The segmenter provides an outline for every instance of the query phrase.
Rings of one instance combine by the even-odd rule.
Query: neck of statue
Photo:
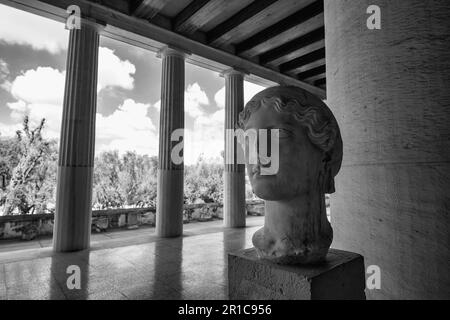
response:
[[[265,201],[265,226],[266,232],[276,239],[293,239],[290,241],[301,242],[293,244],[297,246],[301,243],[314,242],[329,225],[326,215],[325,200],[324,194],[316,191],[305,194],[292,199],[281,201]]]

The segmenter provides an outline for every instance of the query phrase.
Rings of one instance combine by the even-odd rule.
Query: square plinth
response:
[[[228,272],[229,298],[233,300],[322,300],[326,299],[353,300],[360,300],[365,299],[365,277],[364,260],[362,256],[358,254],[334,249],[330,249],[325,262],[317,265],[298,265],[292,266],[280,265],[264,260],[260,260],[257,256],[256,250],[252,248],[228,254]]]

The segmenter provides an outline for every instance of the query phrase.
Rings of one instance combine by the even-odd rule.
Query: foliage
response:
[[[16,212],[21,214],[36,213],[43,213],[47,211],[49,204],[54,203],[56,178],[56,163],[57,157],[56,142],[51,140],[45,140],[42,136],[42,132],[45,122],[44,118],[35,129],[30,130],[28,117],[25,117],[23,123],[23,129],[18,131],[15,138],[9,139],[2,139],[0,147],[1,161],[0,163],[2,178],[6,182],[2,187],[0,197],[0,205],[4,205],[4,215],[10,215]]]
[[[93,197],[94,208],[104,209],[109,208],[138,207],[153,206],[156,197],[157,158],[144,155],[139,155],[134,152],[127,152],[120,157],[117,151],[105,151],[95,158]]]
[[[16,137],[0,139],[0,205],[3,209],[4,214],[27,214],[48,212],[54,207],[56,195],[56,179],[58,154],[56,141],[44,139],[41,133],[45,124],[45,118],[33,131],[29,127],[29,122],[27,116],[23,123],[23,129],[17,132]],[[156,202],[158,157],[151,157],[131,152],[119,155],[118,151],[106,151],[97,155],[95,159],[93,182],[93,209],[141,207],[154,206]],[[188,204],[195,203],[223,203],[223,164],[209,163],[200,157],[195,165],[185,166],[184,202]],[[246,198],[254,198],[247,180],[246,187]]]
[[[184,198],[185,203],[200,203],[198,202],[210,203],[214,202],[219,203],[223,203],[223,171],[224,173],[223,165],[205,162],[203,158],[200,157],[195,165],[185,167],[185,177]]]

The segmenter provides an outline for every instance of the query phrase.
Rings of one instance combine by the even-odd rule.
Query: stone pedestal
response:
[[[257,258],[256,250],[252,248],[228,255],[228,269],[229,299],[234,300],[325,300],[329,299],[350,300],[365,300],[365,278],[364,259],[361,255],[344,251],[330,249],[325,263],[318,265],[312,265],[308,266],[300,265],[293,266],[279,265]]]

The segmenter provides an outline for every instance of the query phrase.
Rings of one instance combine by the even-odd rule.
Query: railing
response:
[[[156,209],[155,207],[149,207],[145,208],[128,208],[118,209],[92,210],[92,232],[102,232],[110,229],[123,228],[134,229],[143,226],[154,226]],[[31,240],[38,236],[47,235],[51,235],[53,231],[53,226],[54,214],[50,213],[48,214],[18,215],[0,216],[0,240],[4,239],[21,238],[25,240]],[[203,203],[199,204],[191,204],[185,205],[183,215],[185,224],[192,221],[208,221],[216,219],[222,219],[222,209],[223,205],[218,203]],[[264,215],[264,205],[263,201],[257,200],[250,200],[246,202],[246,210],[248,215]]]

